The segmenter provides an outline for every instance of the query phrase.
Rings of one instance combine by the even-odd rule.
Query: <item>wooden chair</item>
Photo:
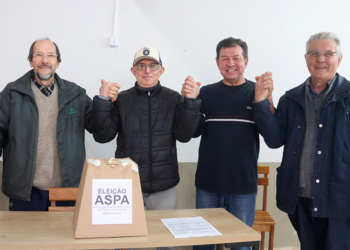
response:
[[[269,184],[269,180],[268,176],[269,172],[269,166],[258,166],[258,174],[259,176],[258,181],[258,185],[262,185],[263,187],[263,197],[262,210],[256,210],[255,213],[255,219],[252,228],[257,231],[261,231],[261,250],[265,249],[264,248],[265,238],[265,232],[269,232],[269,250],[273,250],[274,234],[274,228],[276,223],[272,218],[270,214],[266,211],[267,205],[267,188]],[[264,175],[261,178],[260,175]]]
[[[78,188],[49,188],[49,200],[51,203],[51,205],[48,210],[51,212],[51,211],[56,212],[73,212],[74,210],[74,206],[68,206],[64,207],[60,206],[56,206],[56,201],[75,201],[77,197],[78,192]]]
[[[270,233],[269,238],[269,250],[273,250],[274,232],[274,227],[276,223],[275,222],[270,215],[266,210],[267,204],[267,187],[269,184],[269,180],[268,176],[269,172],[269,166],[258,166],[258,187],[259,185],[263,186],[263,197],[262,210],[255,210],[255,218],[254,222],[252,226],[253,229],[261,232],[261,245],[260,250],[264,250],[265,236],[265,232],[269,232]],[[225,247],[230,248],[230,244],[225,244]],[[222,245],[221,249],[223,250],[224,249],[224,245]],[[221,247],[217,247],[218,250]],[[263,175],[262,177],[260,176]]]

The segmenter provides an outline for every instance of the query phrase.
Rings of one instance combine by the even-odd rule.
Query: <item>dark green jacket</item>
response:
[[[34,175],[37,149],[38,133],[38,121],[39,117],[38,110],[30,82],[33,72],[32,70],[17,80],[8,84],[0,94],[0,156],[3,152],[3,173],[2,190],[5,195],[11,198],[28,201],[30,198]],[[85,157],[84,133],[86,128],[91,134],[92,130],[91,123],[92,101],[86,94],[86,90],[73,83],[62,79],[55,73],[56,88],[58,86],[58,103],[59,107],[57,121],[57,132],[58,152],[63,184],[64,187],[78,187],[80,180]]]

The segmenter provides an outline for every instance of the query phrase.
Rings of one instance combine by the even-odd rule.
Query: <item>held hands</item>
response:
[[[191,76],[190,76],[186,77],[186,78],[182,88],[181,93],[184,99],[185,95],[186,97],[195,98],[199,95],[201,82],[195,82],[194,78]]]
[[[274,88],[273,83],[272,76],[272,72],[267,72],[259,76],[255,77],[256,81],[257,81],[255,85],[255,102],[260,102],[266,99],[272,99],[272,92]]]
[[[100,95],[111,98],[111,101],[114,102],[117,98],[119,92],[118,92],[121,87],[121,85],[117,83],[113,83],[109,81],[102,79],[101,82],[102,86],[100,88]]]

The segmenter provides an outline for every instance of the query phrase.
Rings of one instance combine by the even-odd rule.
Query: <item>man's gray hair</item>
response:
[[[315,34],[310,36],[310,37],[306,44],[306,53],[308,53],[309,49],[310,46],[312,42],[316,40],[320,40],[327,39],[332,40],[336,43],[337,47],[337,53],[338,57],[342,56],[342,51],[341,42],[338,36],[335,34],[331,32],[322,32]]]
[[[28,62],[32,62],[34,50],[34,46],[36,42],[44,40],[50,41],[51,42],[55,45],[57,58],[57,62],[60,63],[61,61],[61,55],[58,47],[56,43],[51,41],[48,37],[44,37],[46,38],[39,39],[33,42],[30,48],[28,57],[26,58],[30,61]]]

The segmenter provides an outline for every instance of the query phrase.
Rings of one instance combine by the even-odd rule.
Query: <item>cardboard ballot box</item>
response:
[[[86,159],[85,162],[80,184],[77,199],[73,218],[74,236],[76,238],[122,237],[129,236],[147,236],[147,229],[141,188],[137,164],[129,158],[121,159]]]

